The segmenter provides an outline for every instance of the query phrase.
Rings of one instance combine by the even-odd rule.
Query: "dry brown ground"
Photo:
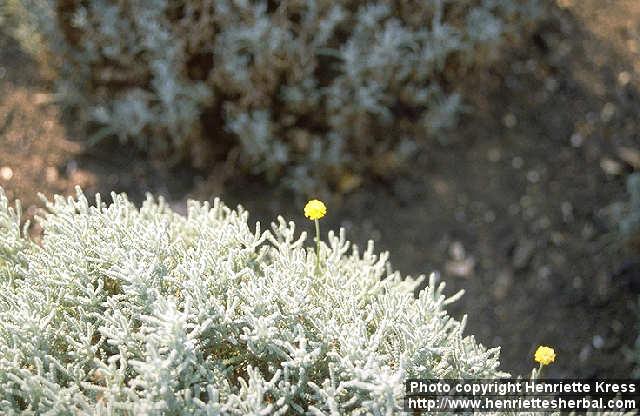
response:
[[[10,199],[21,198],[25,209],[32,214],[39,201],[36,192],[42,192],[49,195],[55,193],[68,193],[73,191],[74,183],[87,188],[95,181],[91,172],[78,170],[74,159],[82,150],[82,145],[71,140],[70,135],[62,120],[49,85],[41,76],[36,63],[23,52],[15,41],[4,34],[0,34],[0,183]]]
[[[502,345],[504,369],[523,375],[531,369],[531,355],[539,343],[555,346],[559,359],[549,370],[548,376],[583,376],[620,377],[629,375],[633,365],[624,357],[638,335],[636,308],[640,271],[634,252],[625,247],[617,232],[613,206],[626,198],[624,178],[638,167],[640,88],[640,2],[633,0],[557,0],[535,34],[507,51],[501,63],[468,79],[471,112],[462,118],[461,127],[446,138],[447,146],[435,145],[415,160],[408,174],[386,183],[370,182],[346,197],[332,199],[324,229],[346,227],[350,238],[362,244],[372,237],[381,249],[391,250],[393,264],[404,273],[419,274],[439,269],[452,290],[465,289],[467,293],[453,309],[456,315],[469,314],[468,330],[486,345]],[[134,152],[111,145],[85,150],[81,144],[82,134],[71,131],[72,121],[63,121],[50,93],[50,84],[40,77],[33,62],[6,36],[0,39],[0,126],[0,184],[12,198],[18,197],[34,207],[35,192],[70,193],[77,183],[90,192],[126,191],[139,200],[146,190],[165,195],[178,204],[187,194],[205,199],[221,193],[226,201],[246,205],[256,220],[269,221],[279,214],[304,222],[300,212],[303,201],[266,187],[263,183],[247,178],[229,181],[222,190],[186,167],[165,168],[161,163],[149,162]]]

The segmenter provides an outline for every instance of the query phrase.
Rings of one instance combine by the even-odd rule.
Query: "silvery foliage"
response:
[[[211,205],[190,201],[186,217],[173,213],[163,201],[149,197],[138,210],[124,195],[114,195],[110,206],[97,198],[93,206],[79,190],[76,198],[55,197],[41,223],[45,233],[38,245],[19,232],[19,217],[0,190],[0,414],[285,414],[358,414],[392,414],[402,396],[405,378],[492,378],[499,375],[499,348],[486,349],[464,334],[465,318],[460,322],[447,315],[444,307],[457,298],[442,295],[444,284],[431,280],[415,299],[414,289],[424,277],[402,279],[398,272],[390,272],[386,254],[374,255],[372,242],[363,253],[345,239],[344,232],[330,234],[321,247],[322,271],[315,276],[315,250],[305,245],[306,233],[296,233],[294,224],[279,218],[270,231],[250,230],[244,209],[231,210],[218,200]]]
[[[627,177],[627,191],[629,195],[629,202],[621,214],[620,225],[620,230],[623,235],[627,237],[631,237],[635,234],[640,233],[640,173],[633,173]]]
[[[625,238],[638,240],[640,237],[640,173],[635,172],[628,176],[626,185],[629,196],[629,201],[620,208],[617,213],[619,217],[619,227],[621,235]],[[635,347],[630,355],[635,365],[634,374],[635,378],[640,376],[640,334],[635,340]],[[640,330],[640,325],[637,325],[637,330]],[[640,308],[640,298],[638,304]]]
[[[239,0],[140,0],[126,3],[109,0],[72,1],[59,4],[53,0],[22,0],[23,10],[35,31],[42,32],[52,54],[61,59],[60,97],[68,104],[85,110],[86,119],[103,126],[93,139],[115,135],[125,140],[186,149],[203,137],[213,140],[229,134],[243,149],[243,162],[257,173],[279,175],[285,168],[293,188],[303,190],[316,180],[330,178],[345,170],[362,171],[379,162],[380,155],[393,154],[402,158],[402,143],[415,142],[454,124],[462,101],[458,87],[465,70],[487,59],[497,49],[505,34],[517,32],[541,7],[538,0],[411,0],[361,2],[356,0],[320,1],[287,0],[279,2]],[[203,131],[202,117],[220,121],[216,131]]]
[[[112,205],[103,204],[98,194],[93,207],[79,189],[76,199],[56,196],[41,221],[45,233],[38,245],[21,232],[19,210],[12,209],[0,187],[0,413],[8,415],[111,414],[159,414],[246,415],[297,414],[328,415],[357,414],[389,415],[398,413],[398,402],[404,393],[404,378],[493,378],[505,374],[498,371],[499,348],[485,349],[463,333],[465,322],[452,319],[443,308],[459,296],[445,297],[433,277],[416,299],[413,291],[423,278],[404,278],[388,269],[387,254],[375,255],[371,242],[363,254],[346,240],[343,232],[331,233],[321,247],[322,271],[316,277],[314,250],[305,246],[305,233],[296,234],[294,224],[279,217],[271,231],[251,230],[247,223],[248,214],[240,207],[233,211],[216,199],[212,205],[190,201],[186,217],[173,213],[163,201],[149,196],[139,210],[122,195],[112,195]],[[610,411],[607,416],[624,414]]]

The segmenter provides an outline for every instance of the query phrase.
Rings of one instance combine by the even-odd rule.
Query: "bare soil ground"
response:
[[[451,293],[463,288],[467,293],[451,310],[458,317],[468,313],[468,328],[484,345],[502,345],[503,368],[515,374],[527,374],[532,367],[532,353],[539,343],[556,347],[557,361],[546,374],[551,377],[626,377],[634,367],[626,357],[638,334],[637,300],[640,287],[640,260],[618,235],[613,206],[627,198],[623,183],[627,174],[640,167],[637,159],[640,140],[640,2],[633,0],[556,0],[535,33],[507,50],[499,64],[473,75],[466,82],[469,112],[462,117],[460,127],[415,159],[405,175],[389,181],[369,181],[350,195],[331,197],[324,230],[346,227],[349,238],[361,245],[373,238],[379,250],[390,250],[393,265],[406,274],[416,275],[439,270]],[[304,201],[251,178],[233,178],[222,185],[211,175],[180,166],[171,168],[111,143],[88,149],[81,144],[82,134],[71,129],[72,120],[63,120],[47,83],[38,73],[34,64],[9,37],[0,37],[0,184],[12,198],[20,197],[32,213],[37,203],[36,192],[69,194],[77,183],[88,192],[124,191],[139,201],[147,190],[164,195],[179,208],[186,196],[208,199],[220,194],[228,204],[241,204],[252,212],[252,219],[269,223],[279,214],[307,225],[301,214]]]

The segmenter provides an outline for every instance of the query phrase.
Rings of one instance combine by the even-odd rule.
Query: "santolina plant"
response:
[[[344,190],[355,186],[360,175],[371,172],[382,175],[393,171],[423,143],[455,124],[462,99],[462,82],[467,72],[495,58],[505,39],[518,36],[543,9],[541,0],[511,0],[341,1],[140,0],[129,2],[98,0],[56,2],[52,0],[8,0],[6,8],[20,23],[16,35],[32,50],[37,50],[58,73],[56,80],[60,102],[77,110],[77,118],[94,127],[91,139],[116,138],[154,149],[169,149],[206,168],[233,146],[240,148],[240,163],[247,171],[280,179],[301,193],[327,181]]]
[[[320,267],[320,238],[321,240],[320,231],[319,220],[325,215],[327,210],[326,207],[322,201],[316,200],[315,199],[310,201],[305,205],[304,212],[305,216],[314,222],[315,226],[316,234],[315,241],[316,239],[316,269],[319,274]]]
[[[396,414],[406,378],[493,378],[504,374],[498,370],[499,348],[486,349],[464,334],[464,322],[449,317],[444,308],[459,295],[447,298],[433,277],[416,298],[412,292],[421,279],[404,278],[389,269],[387,254],[375,255],[371,242],[364,253],[349,244],[344,235],[330,232],[318,251],[323,266],[317,270],[314,249],[305,245],[306,233],[296,234],[294,224],[280,217],[269,232],[247,226],[247,211],[229,209],[220,201],[209,204],[189,201],[186,217],[173,213],[163,201],[149,197],[138,210],[124,195],[112,194],[113,204],[106,205],[98,194],[92,206],[79,189],[76,198],[57,196],[47,204],[48,213],[38,219],[44,230],[41,243],[33,243],[19,227],[20,219],[0,188],[0,414],[27,414],[150,414],[255,415],[288,414],[340,415],[345,414]]]
[[[388,269],[387,254],[375,255],[371,243],[363,253],[348,243],[343,232],[329,234],[319,251],[322,267],[317,271],[314,247],[305,247],[306,233],[296,234],[294,224],[279,218],[270,231],[249,228],[244,209],[231,210],[217,200],[211,205],[189,201],[187,216],[176,215],[160,200],[149,199],[137,210],[124,195],[112,195],[114,202],[108,206],[97,196],[93,207],[80,191],[75,199],[55,197],[41,221],[44,231],[41,244],[32,243],[19,229],[19,217],[0,193],[0,413],[30,413],[199,414],[325,414],[392,413],[403,395],[405,378],[490,378],[497,377],[499,348],[487,349],[463,334],[464,324],[449,317],[443,308],[458,296],[447,298],[433,278],[416,299],[412,291],[422,279],[404,278]]]

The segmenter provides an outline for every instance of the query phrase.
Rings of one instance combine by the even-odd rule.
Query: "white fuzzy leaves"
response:
[[[92,206],[80,191],[75,199],[56,198],[41,222],[45,231],[41,245],[32,244],[17,232],[18,219],[0,196],[0,244],[5,264],[0,280],[0,413],[215,414],[396,414],[404,391],[404,380],[409,377],[448,378],[466,377],[491,378],[498,375],[498,349],[487,350],[462,333],[464,324],[449,317],[443,308],[449,301],[433,277],[417,299],[412,295],[419,281],[388,271],[387,254],[375,255],[371,243],[362,254],[345,239],[344,231],[330,234],[321,246],[322,274],[316,277],[314,251],[305,244],[306,234],[296,234],[294,224],[279,218],[270,231],[250,230],[245,210],[231,210],[216,199],[213,206],[189,201],[187,217],[175,214],[162,202],[149,198],[138,210],[122,195],[112,195],[114,202],[107,206],[98,198]]]

